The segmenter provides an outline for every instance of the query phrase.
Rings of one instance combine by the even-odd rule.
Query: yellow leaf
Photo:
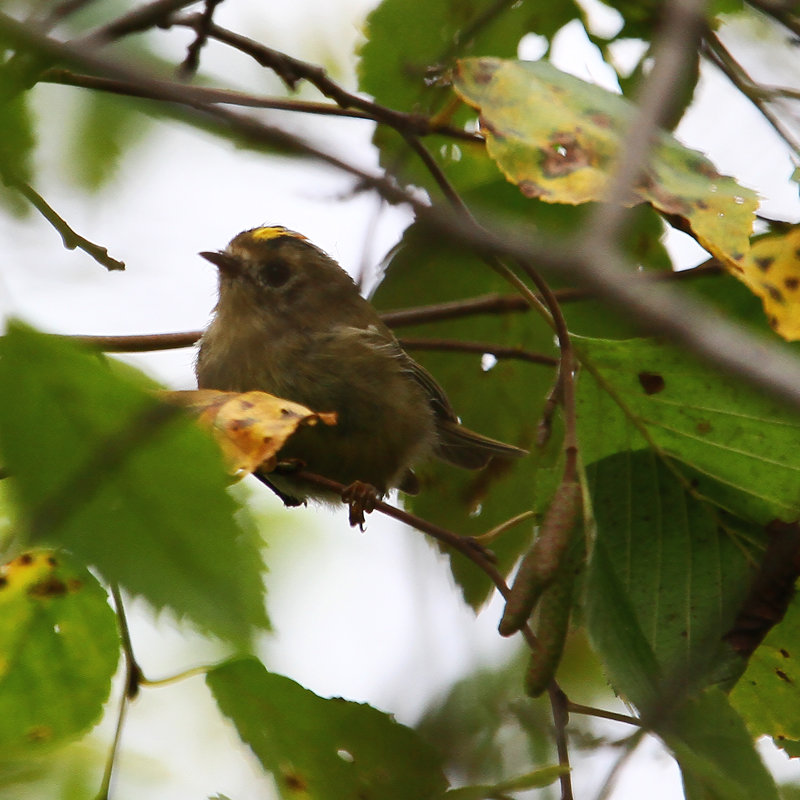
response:
[[[610,177],[637,109],[625,98],[561,72],[547,62],[526,62],[485,57],[459,60],[452,86],[463,100],[480,111],[481,129],[485,136],[488,154],[496,161],[503,174],[526,195],[553,203],[580,204],[604,199]],[[663,132],[658,134],[648,166],[626,202],[631,206],[644,201],[668,217],[673,225],[690,233],[707,250],[734,271],[747,253],[757,202],[755,192],[740,186],[731,178],[719,174],[711,162],[700,153],[683,147],[675,138]]]
[[[259,468],[269,471],[275,467],[278,453],[288,439],[300,425],[314,425],[320,421],[327,425],[336,425],[336,413],[316,413],[302,405],[259,391],[241,393],[202,389],[204,390],[165,392],[161,395],[166,401],[185,406],[198,414],[199,422],[212,431],[227,461],[232,474],[242,476]]]
[[[800,340],[800,224],[781,232],[757,237],[753,240],[750,252],[741,262],[741,270],[734,272],[762,302],[770,325],[780,336],[789,341]]]

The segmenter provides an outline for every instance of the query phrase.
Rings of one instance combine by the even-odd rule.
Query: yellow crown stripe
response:
[[[264,241],[284,237],[296,238],[302,240],[307,240],[305,236],[290,230],[281,226],[265,226],[254,229],[249,232],[252,239],[258,241]]]

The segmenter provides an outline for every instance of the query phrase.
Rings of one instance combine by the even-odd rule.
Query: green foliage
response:
[[[636,118],[634,105],[618,95],[565,74],[546,62],[515,61],[491,57],[459,60],[454,76],[454,89],[463,100],[479,110],[488,154],[496,161],[503,174],[528,197],[539,197],[546,201],[579,204],[603,199],[627,132]],[[660,133],[645,171],[632,189],[628,205],[644,200],[661,213],[681,219],[681,228],[690,231],[700,244],[721,260],[737,264],[745,255],[758,201],[754,192],[719,174],[709,160],[696,151],[688,150],[667,134]],[[535,113],[541,106],[549,109],[547,116]]]
[[[118,168],[122,156],[147,130],[143,116],[138,108],[112,95],[94,94],[81,95],[83,107],[76,115],[76,123],[67,142],[68,148],[67,159],[71,167],[70,174],[88,189],[95,190],[105,184]]]
[[[31,544],[64,547],[95,568],[106,579],[144,597],[156,608],[170,607],[178,616],[186,616],[202,629],[242,645],[256,627],[266,627],[258,545],[233,522],[234,503],[225,490],[226,478],[214,443],[174,408],[164,406],[130,379],[112,373],[98,356],[81,350],[66,341],[14,325],[3,340],[0,365],[0,449],[14,483],[20,516],[19,537]]]
[[[800,604],[796,597],[789,606],[786,616],[768,635],[749,661],[747,669],[731,693],[731,703],[747,721],[748,727],[753,735],[771,735],[781,747],[797,748],[800,737],[800,720],[795,712],[797,705],[800,682],[796,645],[800,639]]]
[[[98,719],[109,692],[118,657],[119,647],[115,615],[109,605],[106,592],[88,570],[76,563],[63,551],[35,551],[19,557],[4,567],[0,584],[0,651],[3,655],[0,677],[0,752],[5,759],[11,754],[30,756],[81,733]]]
[[[0,66],[0,128],[3,132],[0,142],[0,198],[7,209],[16,214],[22,214],[28,211],[28,206],[22,202],[13,186],[18,183],[31,181],[31,157],[34,144],[34,133],[28,105],[28,95],[14,93],[14,85],[9,86],[8,71]]]
[[[662,702],[665,694],[703,688],[726,655],[723,637],[732,626],[749,584],[750,568],[757,555],[749,552],[746,536],[756,537],[759,531],[736,529],[732,520],[715,513],[709,505],[693,496],[670,468],[647,449],[610,455],[587,468],[597,530],[588,570],[586,603],[590,633],[601,649],[616,689],[643,710]]]
[[[531,421],[536,419],[553,380],[553,367],[517,360],[501,361],[487,371],[481,368],[481,354],[416,353],[412,347],[409,352],[437,377],[467,426],[522,447],[529,447],[535,435]],[[423,466],[420,471],[422,491],[410,504],[416,514],[466,534],[481,534],[529,507],[534,483],[537,508],[542,509],[559,476],[537,468],[557,458],[557,448],[511,464],[498,464],[496,469],[477,473]],[[441,243],[412,226],[394,252],[373,302],[381,309],[410,307],[509,291],[507,283],[489,269],[472,253]],[[398,336],[431,337],[492,343],[501,343],[548,356],[555,354],[551,333],[542,321],[526,313],[474,316],[398,330]],[[451,565],[469,604],[479,605],[492,589],[490,582],[456,555]],[[502,570],[509,570],[529,541],[530,529],[522,525],[492,543]]]
[[[346,701],[340,698],[326,699],[319,697],[288,678],[268,672],[256,659],[241,659],[221,665],[208,673],[207,682],[222,712],[233,721],[242,739],[248,743],[262,764],[274,777],[282,798],[293,798],[300,790],[319,800],[339,800],[352,797],[362,800],[406,800],[411,797],[422,799],[437,797],[447,785],[435,752],[411,731],[370,706]]]
[[[749,800],[754,797],[777,800],[778,794],[774,783],[753,747],[753,743],[741,719],[731,708],[725,695],[717,689],[711,689],[696,698],[691,699],[675,713],[664,729],[663,737],[668,746],[672,749],[681,768],[687,800]]]
[[[579,404],[584,425],[582,440],[584,459],[589,463],[621,450],[638,449],[645,441],[659,453],[681,462],[680,472],[691,478],[694,491],[729,511],[756,522],[765,523],[774,518],[794,519],[800,507],[796,486],[796,473],[800,463],[789,433],[800,425],[796,412],[664,343],[646,340],[620,341],[582,340],[578,344],[587,373],[581,376]],[[592,429],[592,420],[604,419],[603,432]]]

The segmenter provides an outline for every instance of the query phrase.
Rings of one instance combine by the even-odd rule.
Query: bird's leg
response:
[[[361,481],[355,481],[342,492],[342,500],[349,505],[349,522],[352,528],[358,525],[363,532],[365,520],[364,514],[372,512],[375,507],[375,503],[380,499],[381,494],[375,486]]]

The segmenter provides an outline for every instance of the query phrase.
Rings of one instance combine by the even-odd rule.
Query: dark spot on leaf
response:
[[[761,285],[773,301],[783,304],[785,302],[783,297],[779,289],[773,285],[761,282]]]
[[[532,181],[525,180],[519,183],[518,185],[521,192],[528,198],[535,198],[542,197],[549,194],[544,188]]]
[[[778,677],[782,680],[788,683],[792,684],[793,682],[786,673],[782,670],[776,668],[775,672]]]
[[[81,589],[82,585],[82,581],[75,578],[71,578],[67,584],[69,592],[75,592]]]
[[[61,580],[52,576],[31,586],[28,589],[28,595],[35,597],[44,597],[61,596],[67,594],[67,585]]]
[[[0,576],[0,589],[4,588],[8,583],[8,579],[4,576]]]
[[[288,790],[300,792],[306,792],[308,787],[306,782],[302,778],[302,777],[295,773],[283,772],[282,777]]]
[[[651,395],[659,393],[664,390],[665,386],[664,378],[659,373],[643,372],[638,373],[638,379],[643,389],[647,395]]]
[[[795,249],[794,254],[797,259],[800,260],[800,248],[796,248],[798,249]]]
[[[732,259],[736,261],[739,261],[743,259],[744,255],[744,254],[738,251],[734,251],[731,255]]]
[[[589,115],[590,120],[599,127],[606,128],[611,128],[613,124],[613,119],[607,114],[601,111],[592,111]]]
[[[240,403],[240,408],[243,410],[248,410],[254,407],[254,403],[251,401],[245,400],[241,400]]]
[[[32,563],[34,559],[32,553],[25,553],[18,557],[17,562],[21,565],[28,565]]]
[[[49,726],[43,725],[39,725],[31,727],[27,730],[25,735],[29,742],[41,742],[50,740],[52,737],[52,730]]]
[[[769,270],[774,261],[774,258],[770,256],[755,257],[754,260],[758,268],[765,272]]]
[[[692,213],[692,205],[681,197],[670,192],[662,185],[656,181],[651,181],[647,191],[647,199],[651,200],[658,209],[668,214],[678,216],[686,219],[690,217]],[[693,201],[695,206],[697,201]],[[692,227],[688,224],[686,227]]]
[[[696,159],[690,165],[696,172],[712,180],[718,179],[722,177],[710,162],[705,159]]]
[[[706,420],[703,420],[697,423],[696,428],[697,432],[701,434],[706,434],[712,431],[712,426],[710,422]]]
[[[784,658],[789,658],[790,656],[789,652],[785,649],[781,648],[779,651]]]
[[[56,558],[53,556],[48,556],[47,561],[47,563],[51,566],[57,566],[58,563]]]
[[[783,283],[786,288],[792,291],[796,290],[800,284],[800,279],[793,277],[789,277],[784,279]]]
[[[771,328],[775,329],[777,328],[779,323],[777,318],[774,316],[770,316],[768,319],[768,324],[769,324]]]
[[[704,210],[708,209],[708,205],[704,200],[700,199],[696,200],[696,205],[699,209]]]
[[[696,489],[699,487],[700,483],[699,479],[695,478],[691,478],[690,485],[692,489]]]
[[[230,431],[239,431],[246,430],[255,425],[256,421],[252,418],[242,418],[237,420],[231,421],[230,426]]]
[[[497,64],[480,59],[478,68],[474,73],[474,78],[476,83],[483,84],[489,83],[493,78],[498,66]]]
[[[550,138],[550,148],[543,151],[542,170],[546,176],[555,178],[570,174],[589,165],[590,161],[589,153],[584,149],[572,133],[557,133]]]

